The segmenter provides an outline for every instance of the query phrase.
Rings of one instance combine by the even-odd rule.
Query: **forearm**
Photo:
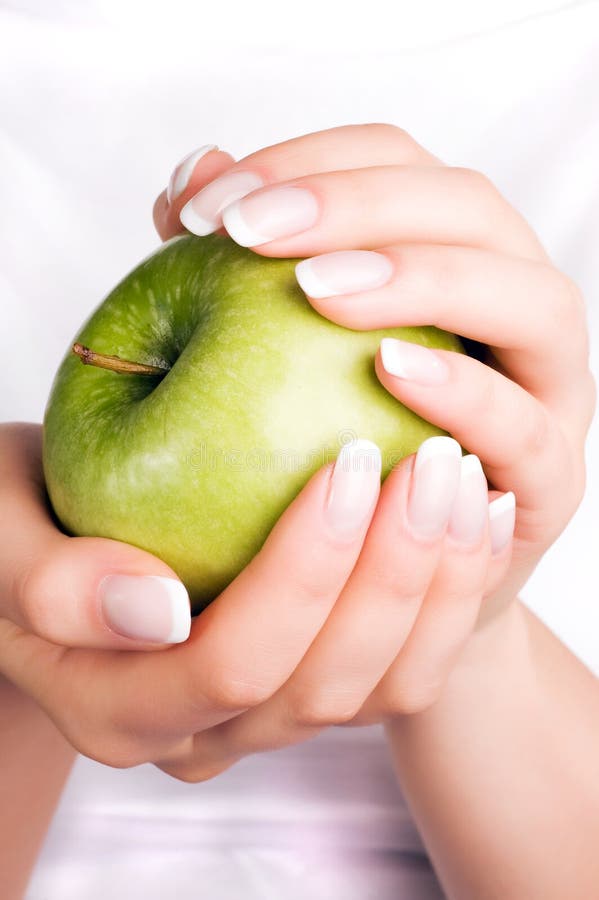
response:
[[[29,877],[76,753],[39,706],[0,675],[0,868],[3,900],[18,900],[23,896]]]
[[[388,721],[386,728],[398,777],[449,899],[456,900],[561,900],[565,897],[594,897],[599,881],[599,685],[590,672],[522,604],[514,604],[511,611],[476,635],[464,659],[455,670],[439,702],[424,713]]]

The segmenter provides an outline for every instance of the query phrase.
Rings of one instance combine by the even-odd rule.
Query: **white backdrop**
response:
[[[595,372],[599,373],[599,252],[599,6],[594,2],[565,4],[548,0],[426,2],[304,3],[290,7],[279,2],[226,3],[170,2],[0,0],[0,419],[41,419],[53,372],[78,326],[110,288],[158,243],[151,221],[151,206],[178,158],[198,145],[215,143],[239,157],[264,145],[309,131],[352,122],[386,121],[400,125],[447,162],[483,169],[533,224],[556,263],[581,284],[589,304]],[[123,877],[121,898],[166,896],[159,880],[133,892],[137,863],[118,854],[131,838],[131,821],[151,821],[147,797],[180,793],[179,786],[147,767],[119,774],[80,759],[64,797],[36,875],[31,900],[82,897],[81,884],[72,880],[77,858],[93,869],[99,835],[85,825],[92,813],[104,821],[114,863],[112,887]],[[599,672],[599,578],[596,555],[599,544],[599,428],[596,420],[588,446],[589,480],[586,499],[560,540],[545,557],[523,593],[526,600],[580,657]],[[320,738],[309,747],[248,760],[210,785],[184,786],[187,797],[239,796],[238,772],[247,772],[247,787],[260,766],[268,783],[289,783],[289,766],[315,765],[323,753]],[[368,814],[362,818],[364,841],[377,821],[391,822],[394,798],[387,778],[368,787]],[[357,760],[364,757],[368,728],[359,740],[344,732],[345,754],[353,741]],[[67,856],[71,861],[67,881],[44,882]],[[340,830],[349,816],[340,799],[350,788],[339,781],[337,811]],[[267,889],[263,877],[255,897],[282,896],[275,878]],[[156,847],[169,843],[163,818]],[[335,766],[326,803],[333,808]],[[152,846],[146,831],[138,846]],[[384,764],[379,754],[368,771]]]
[[[500,3],[369,3],[367,14],[361,4],[302,4],[302,15],[282,20],[280,3],[200,5],[174,0],[166,4],[101,0],[86,3],[0,2],[0,301],[1,305],[0,374],[5,387],[0,397],[0,418],[41,419],[51,379],[69,339],[104,294],[158,242],[150,220],[151,204],[178,158],[194,147],[211,141],[239,157],[261,146],[305,132],[350,122],[387,121],[402,125],[447,162],[483,169],[535,226],[556,263],[584,287],[592,321],[595,372],[597,364],[599,257],[596,250],[599,227],[599,8],[596,3],[562,4],[540,0]],[[599,441],[596,422],[589,443],[589,489],[582,508],[526,587],[525,598],[586,662],[599,670],[599,575],[593,559],[599,540]]]

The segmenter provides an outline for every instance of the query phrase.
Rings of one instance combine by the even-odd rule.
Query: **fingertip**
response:
[[[219,149],[216,145],[208,144],[194,151],[176,165],[170,177],[167,189],[160,194],[154,206],[154,221],[156,229],[163,240],[185,232],[185,228],[179,217],[181,211],[191,198],[210,182],[216,179],[235,164],[235,159],[228,153]]]
[[[163,242],[173,235],[168,233],[168,203],[166,195],[166,191],[162,191],[155,200],[152,212],[154,226],[158,234]]]
[[[493,555],[498,555],[509,545],[513,537],[516,517],[516,504],[514,492],[510,491],[497,497],[489,503],[489,532],[491,544],[491,551]]]
[[[331,294],[329,287],[319,278],[311,259],[304,259],[295,265],[295,273],[298,284],[309,300],[322,300],[328,298]]]
[[[174,168],[169,179],[166,191],[167,202],[170,206],[176,198],[185,190],[197,165],[201,159],[209,153],[218,149],[215,144],[205,144],[189,153],[178,162]]]
[[[104,577],[98,587],[98,592],[103,619],[110,630],[118,635],[138,641],[159,644],[181,643],[189,637],[191,625],[190,604],[188,594],[183,584],[175,578],[156,575],[130,575],[112,574]]]

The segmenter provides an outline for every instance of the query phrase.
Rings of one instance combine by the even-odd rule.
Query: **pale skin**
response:
[[[352,535],[339,539],[325,513],[332,466],[321,468],[289,507],[250,566],[194,621],[188,641],[173,646],[142,644],[112,633],[102,621],[95,597],[97,582],[106,573],[175,575],[162,562],[125,543],[61,535],[47,512],[40,467],[40,427],[8,424],[0,429],[0,523],[0,666],[5,728],[11,730],[0,772],[12,771],[3,791],[14,798],[15,819],[2,825],[3,870],[18,897],[76,750],[113,767],[150,762],[184,782],[213,778],[245,755],[302,741],[329,726],[384,722],[398,776],[447,895],[460,900],[528,900],[591,896],[599,879],[595,837],[599,832],[599,692],[595,679],[518,600],[518,592],[573,515],[584,492],[584,443],[595,405],[595,386],[589,370],[585,307],[576,285],[554,268],[530,227],[481,174],[444,166],[403,131],[387,124],[336,128],[265,148],[240,161],[213,149],[198,161],[184,190],[168,204],[165,191],[156,201],[153,218],[163,240],[183,230],[179,211],[204,187],[235,171],[253,172],[265,185],[239,202],[249,220],[270,189],[291,186],[309,191],[318,215],[309,227],[251,247],[265,256],[314,257],[337,251],[372,250],[389,259],[389,281],[373,290],[308,299],[321,314],[354,329],[431,323],[488,345],[484,361],[446,351],[434,351],[446,378],[433,386],[386,372],[379,352],[373,363],[382,385],[400,401],[449,432],[481,462],[485,474],[466,499],[457,493],[440,529],[424,538],[414,527],[409,513],[416,489],[413,455],[394,468]],[[474,540],[461,539],[455,522],[510,491],[516,496],[515,530],[495,553],[488,514]],[[18,767],[21,745],[38,733],[56,749],[49,765],[44,757],[44,778],[31,791],[31,760]],[[38,790],[47,798],[37,816],[33,808]]]

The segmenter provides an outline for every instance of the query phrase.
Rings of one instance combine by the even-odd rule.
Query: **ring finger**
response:
[[[343,171],[333,171],[301,177],[252,191],[224,208],[222,218],[225,229],[236,242],[266,256],[279,257],[308,256],[334,250],[378,247],[397,242],[415,242],[480,246],[526,258],[546,259],[546,255],[533,232],[516,210],[512,208],[484,176],[471,170],[441,166],[381,165]],[[182,221],[193,233],[206,234],[205,222],[183,213]]]

